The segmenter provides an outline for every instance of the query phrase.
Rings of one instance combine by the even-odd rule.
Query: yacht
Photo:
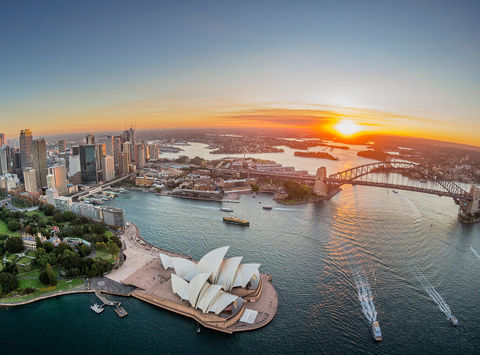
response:
[[[229,208],[220,208],[220,211],[225,212],[233,212],[233,209]]]
[[[452,314],[453,315],[450,315],[448,319],[449,319],[449,321],[453,324],[451,325],[458,326],[459,322],[457,318]]]
[[[98,314],[102,312],[103,312],[104,308],[96,303],[90,307],[92,310]]]
[[[372,323],[372,329],[373,339],[378,342],[382,340],[382,335],[380,327],[378,321],[376,321]]]

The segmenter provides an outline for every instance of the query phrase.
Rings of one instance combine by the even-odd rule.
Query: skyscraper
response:
[[[28,167],[23,169],[23,174],[25,182],[25,191],[31,193],[32,193],[36,192],[38,188],[37,189],[36,178],[35,169],[31,168],[32,167]]]
[[[66,174],[66,170],[65,166],[61,165],[55,165],[57,166],[50,167],[49,170],[49,175],[52,175],[54,180],[55,188],[60,196],[64,196],[68,195],[67,180]]]
[[[47,175],[46,148],[46,143],[44,138],[40,138],[42,139],[37,139],[32,142],[31,157],[31,165],[35,170],[37,187],[39,188],[47,186],[46,175]]]
[[[110,155],[108,155],[102,158],[102,178],[104,182],[108,182],[114,179],[115,177],[114,161],[114,157]]]
[[[135,145],[135,154],[136,152],[135,161],[136,167],[140,169],[141,167],[142,169],[145,165],[145,152],[144,145],[143,143],[139,143]]]
[[[66,152],[66,140],[62,139],[63,140],[58,140],[57,145],[58,149],[58,153],[61,154]]]
[[[122,152],[127,154],[128,163],[129,165],[132,161],[133,160],[131,154],[132,150],[131,148],[131,144],[130,142],[126,142],[122,144]]]
[[[156,144],[151,144],[150,146],[149,144],[150,159],[154,160],[158,160],[160,155],[159,146]]]
[[[105,149],[106,155],[110,155],[113,156],[114,154],[114,137],[111,135],[102,135],[98,137],[97,138],[97,144],[105,144]]]
[[[119,175],[122,176],[127,175],[129,172],[129,164],[128,153],[123,152],[121,153],[120,154],[119,171]]]
[[[2,133],[0,133],[0,146],[1,148],[4,144],[5,146],[5,135]]]
[[[20,145],[20,150],[21,164],[22,168],[31,167],[32,165],[31,158],[32,138],[32,134],[30,129],[20,130],[20,135],[19,139]]]
[[[120,154],[122,150],[121,136],[115,136],[113,140],[113,149],[114,163],[115,169],[118,173],[120,171],[119,167],[120,163]]]
[[[6,174],[11,171],[11,150],[9,146],[7,145],[3,145],[5,146],[0,147],[0,175]]]
[[[80,164],[82,179],[83,183],[94,183],[97,181],[96,156],[96,149],[95,145],[81,145],[80,148]]]
[[[88,134],[86,137],[86,143],[87,145],[91,145],[95,144],[95,136],[91,134]]]

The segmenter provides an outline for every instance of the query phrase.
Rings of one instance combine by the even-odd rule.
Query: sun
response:
[[[341,121],[335,125],[334,128],[337,132],[344,136],[350,136],[361,131],[361,126],[351,121]]]

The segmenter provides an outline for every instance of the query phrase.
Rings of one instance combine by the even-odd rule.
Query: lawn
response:
[[[33,215],[37,215],[41,217],[43,219],[47,218],[46,217],[44,213],[40,211],[36,210],[38,211],[32,211],[26,212],[26,215],[30,215],[29,216]]]
[[[96,257],[98,257],[102,259],[107,260],[113,263],[115,262],[115,261],[111,254],[105,251],[96,250]]]
[[[18,263],[27,265],[28,264],[32,263],[35,260],[30,258],[24,257],[23,257],[21,258],[16,262]]]
[[[7,258],[7,260],[12,261],[12,262],[16,260],[18,257],[16,254],[10,254]]]
[[[27,257],[28,256],[35,257],[36,253],[34,250],[30,250],[26,252]]]
[[[37,270],[30,271],[25,273],[18,274],[18,278],[38,278],[42,270],[41,269],[37,269]],[[55,266],[52,267],[54,273],[56,277],[58,277],[59,269],[59,267],[55,265]]]
[[[110,236],[111,238],[114,234],[112,231],[108,230],[105,232],[105,236],[107,236],[110,240]]]
[[[65,280],[60,280],[56,286],[51,287],[41,284],[38,279],[23,280],[19,280],[21,287],[33,287],[31,286],[22,286],[32,284],[36,281],[41,285],[37,291],[32,294],[14,297],[10,297],[0,298],[0,303],[14,303],[23,301],[28,300],[55,292],[62,291],[67,291],[77,287],[82,286],[85,282],[83,278],[77,278],[79,279]]]
[[[19,231],[13,232],[9,231],[5,222],[0,220],[0,235],[3,235],[16,236],[20,237],[20,233]]]

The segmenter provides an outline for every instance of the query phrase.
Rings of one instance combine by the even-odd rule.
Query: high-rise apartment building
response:
[[[46,156],[47,156],[45,139],[37,139],[32,142],[31,157],[31,166],[35,169],[37,186],[39,188],[47,186],[46,176],[47,174],[47,165]]]
[[[37,187],[35,169],[34,169],[30,167],[27,167],[23,169],[23,173],[25,184],[25,191],[31,193],[32,193],[36,192],[38,188]]]
[[[128,174],[129,172],[129,164],[128,153],[122,152],[121,154],[120,152],[119,173],[120,176],[124,176]]]
[[[33,139],[32,137],[32,133],[30,129],[20,130],[19,142],[20,144],[20,149],[21,165],[22,169],[27,167],[31,167],[32,166],[31,159],[31,155],[32,143]]]
[[[54,182],[55,186],[55,188],[60,196],[65,196],[69,194],[67,186],[67,184],[66,167],[62,165],[58,165],[51,167],[47,170],[49,170],[49,175],[53,175]]]
[[[151,144],[150,146],[149,144],[150,159],[153,160],[158,160],[160,155],[160,153],[159,146],[156,144]]]
[[[95,145],[81,145],[80,148],[80,164],[82,179],[82,183],[95,183],[97,180],[96,149]]]
[[[145,153],[144,144],[142,143],[137,143],[135,146],[135,154],[136,152],[135,160],[135,164],[138,169],[143,168],[145,165]]]
[[[131,148],[131,144],[130,142],[126,142],[122,144],[122,152],[127,154],[128,161],[129,165],[132,161],[133,160],[131,154],[132,150]]]
[[[113,140],[113,149],[114,163],[115,169],[118,173],[119,171],[120,154],[122,151],[122,149],[121,136],[115,136]]]
[[[102,158],[102,178],[104,182],[108,182],[114,180],[115,176],[114,158],[112,155],[108,155]]]
[[[58,140],[57,145],[59,155],[60,154],[62,154],[66,152],[66,140],[62,139],[63,140]]]

